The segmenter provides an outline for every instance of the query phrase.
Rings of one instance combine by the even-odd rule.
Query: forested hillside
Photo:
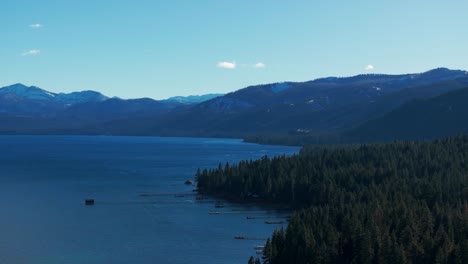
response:
[[[414,101],[403,106],[379,118],[369,121],[345,134],[349,141],[364,141],[368,142],[373,141],[389,141],[397,139],[415,140],[416,139],[432,139],[468,133],[468,124],[466,121],[468,117],[468,88],[463,88],[426,100]]]
[[[299,210],[292,217],[286,230],[277,230],[267,242],[263,258],[263,263],[468,263],[468,136],[430,142],[396,142],[391,144],[326,148],[306,148],[298,155],[291,157],[264,158],[256,161],[245,161],[235,165],[225,165],[213,170],[197,171],[198,186],[201,192],[249,200],[256,199],[276,203],[286,204]]]

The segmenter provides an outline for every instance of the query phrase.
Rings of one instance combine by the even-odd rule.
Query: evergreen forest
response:
[[[385,144],[331,147],[304,147],[299,154],[289,157],[284,156],[222,165],[215,169],[198,170],[196,175],[199,192],[238,200],[264,202],[288,207],[296,210],[286,228],[275,231],[266,243],[261,260],[251,258],[248,262],[278,263],[468,263],[468,135],[429,142],[396,142]]]

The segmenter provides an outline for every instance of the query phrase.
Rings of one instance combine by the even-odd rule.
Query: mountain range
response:
[[[442,116],[433,114],[418,118],[423,112],[414,109],[439,109],[431,106],[442,100],[448,107],[457,96],[451,95],[468,87],[468,71],[439,68],[422,73],[397,75],[369,74],[343,78],[333,77],[323,78],[305,82],[287,82],[252,86],[224,95],[220,94],[186,97],[176,97],[158,101],[147,98],[125,100],[118,98],[111,98],[94,91],[85,91],[66,94],[62,93],[52,93],[37,87],[29,87],[19,84],[0,88],[0,133],[17,134],[83,134],[184,136],[239,137],[268,142],[275,139],[294,138],[305,140],[318,139],[334,139],[328,141],[351,142],[372,140],[374,141],[414,137],[406,136],[419,129],[405,130],[403,121],[412,123],[408,118],[422,120],[438,118],[434,125],[441,121]],[[378,130],[390,131],[393,126],[400,128],[398,133],[388,132],[390,136],[375,136]],[[439,134],[448,135],[465,132],[454,126]],[[468,107],[458,105],[450,109],[454,115]],[[426,131],[420,131],[419,135],[423,138]]]

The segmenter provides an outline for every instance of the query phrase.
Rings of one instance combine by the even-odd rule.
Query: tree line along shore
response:
[[[328,147],[304,147],[299,154],[289,157],[285,156],[221,165],[214,169],[198,170],[196,174],[197,186],[200,193],[235,198],[241,201],[257,201],[285,205],[296,210],[286,228],[275,231],[264,246],[261,263],[458,263],[468,263],[468,135],[427,142],[398,142],[368,145]],[[248,260],[255,263],[255,258]]]

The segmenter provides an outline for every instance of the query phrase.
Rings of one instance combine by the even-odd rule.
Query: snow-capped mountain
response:
[[[53,93],[45,90],[38,87],[32,86],[26,86],[22,84],[18,83],[7,87],[0,88],[0,94],[4,97],[9,95],[11,98],[15,97],[19,97],[23,99],[38,100],[52,101],[53,102],[62,103],[68,106],[80,103],[91,102],[100,102],[108,99],[108,97],[101,94],[101,93],[93,91],[86,91],[67,93]]]
[[[54,100],[56,94],[47,91],[37,87],[33,86],[29,87],[19,83],[13,85],[0,88],[0,94],[3,95],[9,94],[29,99],[38,100]]]
[[[35,86],[27,86],[20,83],[0,88],[0,115],[19,116],[25,117],[53,119],[67,122],[74,120],[73,122],[95,122],[105,120],[110,120],[131,115],[137,116],[150,114],[155,115],[172,110],[178,107],[185,107],[191,104],[175,101],[170,101],[166,100],[158,101],[149,98],[131,99],[126,100],[114,97],[110,98],[98,92],[89,90],[85,91],[66,93],[53,93]]]

